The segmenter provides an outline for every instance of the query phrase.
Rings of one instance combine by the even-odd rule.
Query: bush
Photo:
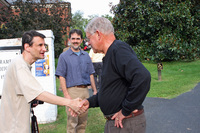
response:
[[[199,35],[200,31],[198,21],[199,23],[199,14],[198,16],[199,5],[198,1],[194,1],[185,0],[187,1],[175,0],[168,0],[170,1],[162,0],[157,0],[145,1],[137,0],[133,1],[129,0],[121,0],[120,4],[112,8],[112,10],[115,15],[113,22],[116,31],[115,32],[117,38],[122,40],[133,46],[133,49],[137,52],[139,59],[149,59],[155,61],[160,61],[183,60],[191,60],[198,59],[200,55]]]

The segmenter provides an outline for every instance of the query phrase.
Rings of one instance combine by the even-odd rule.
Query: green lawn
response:
[[[163,62],[163,69],[161,73],[162,73],[162,81],[158,81],[158,74],[156,66],[156,64],[143,63],[150,72],[152,77],[151,80],[151,88],[149,94],[148,92],[148,97],[154,97],[169,98],[173,98],[185,92],[189,91],[193,88],[194,88],[197,83],[200,82],[200,60],[196,61],[190,62]]]
[[[200,60],[196,61],[190,62],[162,62],[163,64],[162,77],[162,81],[158,81],[157,63],[149,63],[143,62],[144,66],[150,71],[151,75],[151,88],[147,96],[150,97],[158,97],[170,99],[175,97],[194,88],[200,81]],[[58,116],[57,121],[52,123],[39,125],[39,128],[41,133],[64,133],[66,132],[66,128],[67,118],[65,111],[65,107],[58,106]],[[102,133],[104,132],[104,128],[105,120],[102,113],[99,108],[91,108],[90,110],[89,108],[88,118],[88,122],[86,130],[86,133]],[[57,95],[62,96],[63,96],[62,92],[61,92],[57,89]],[[57,88],[59,87],[59,82],[57,79]]]

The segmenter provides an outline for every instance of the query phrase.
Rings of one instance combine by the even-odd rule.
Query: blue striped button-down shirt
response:
[[[66,82],[67,88],[80,85],[90,85],[90,75],[94,73],[95,71],[91,60],[87,52],[80,50],[80,54],[79,56],[70,49],[62,53],[59,57],[59,58],[56,71],[56,76],[61,76],[65,78],[66,80]]]

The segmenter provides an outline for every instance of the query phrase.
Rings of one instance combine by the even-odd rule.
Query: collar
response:
[[[23,55],[21,53],[20,57],[27,65],[30,70],[32,69],[32,65],[31,65],[27,62],[25,61]],[[33,64],[34,64],[34,63],[33,62]]]
[[[73,54],[77,55],[78,54],[74,54],[76,53],[72,51],[71,48],[68,49],[71,56]],[[80,52],[80,56],[82,53],[84,55],[86,53],[82,52],[84,51],[79,48]]]

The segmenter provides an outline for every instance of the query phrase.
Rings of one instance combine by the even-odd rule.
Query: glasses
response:
[[[91,40],[89,38],[85,38],[85,41],[88,42]]]
[[[90,42],[90,37],[95,33],[97,32],[94,32],[94,33],[87,37],[85,39],[86,42]]]

